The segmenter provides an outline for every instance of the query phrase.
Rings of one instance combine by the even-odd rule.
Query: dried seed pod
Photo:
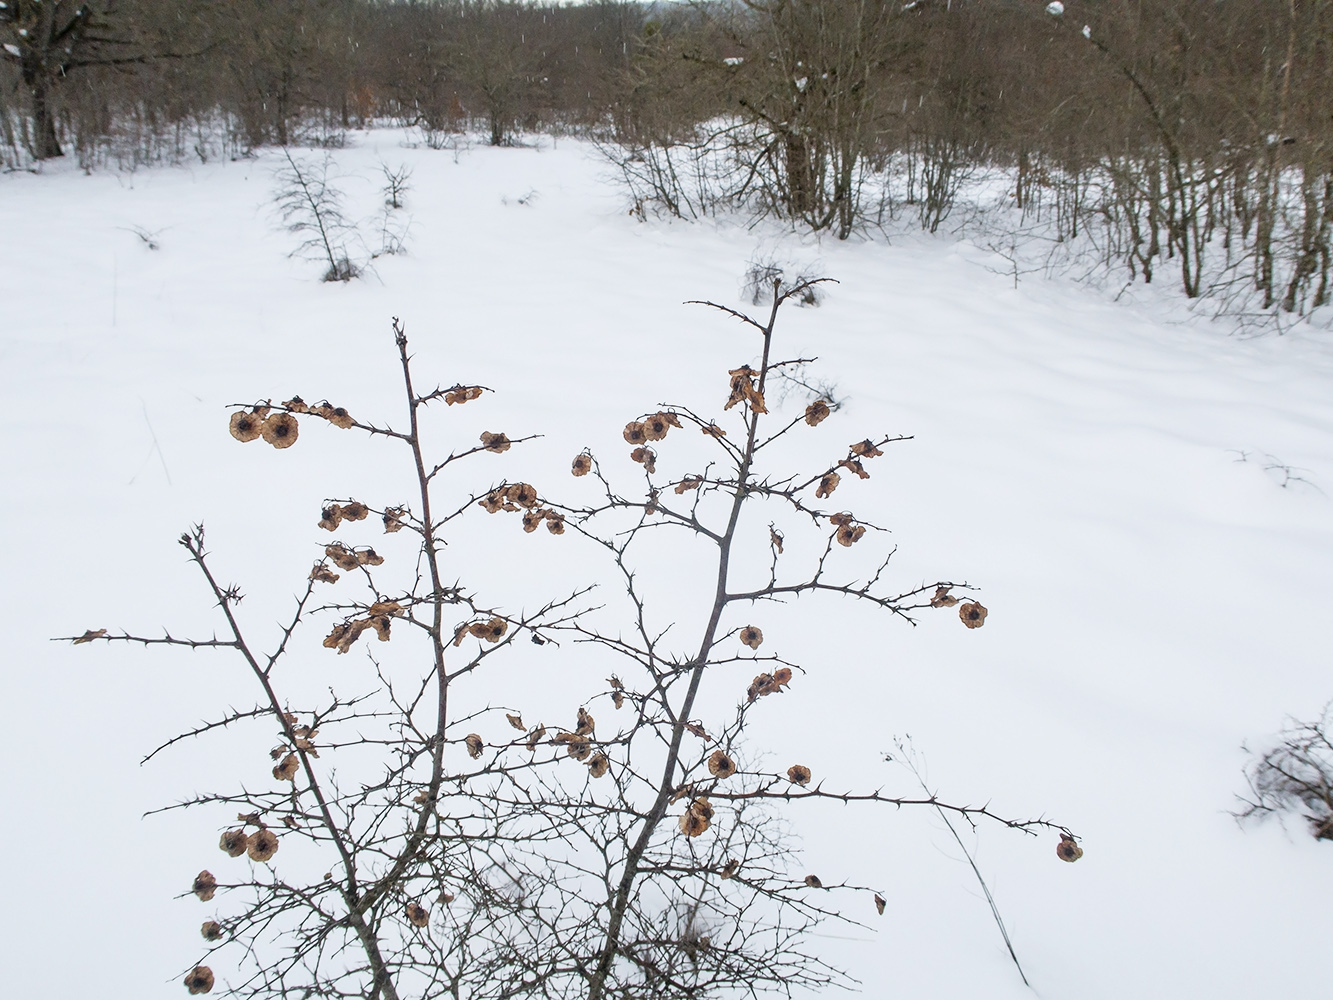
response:
[[[538,494],[536,488],[530,484],[524,483],[516,483],[507,488],[505,494],[506,500],[524,508],[532,508],[538,506]]]
[[[489,513],[495,513],[505,508],[506,503],[505,496],[505,490],[501,489],[497,489],[490,492],[478,501],[478,505],[484,508]]]
[[[184,984],[191,995],[205,994],[210,992],[214,985],[214,974],[209,967],[200,965],[196,967],[188,973],[184,980]]]
[[[619,710],[623,706],[625,698],[623,692],[619,690],[617,690],[612,693],[612,698],[615,709]]]
[[[247,853],[252,860],[260,862],[267,862],[275,855],[279,847],[279,839],[275,833],[265,828],[252,833],[247,840]]]
[[[266,418],[261,426],[261,433],[265,441],[277,449],[284,449],[294,444],[299,435],[299,427],[296,418],[290,414],[281,412],[272,414]]]
[[[546,525],[549,532],[554,535],[562,535],[565,530],[565,521],[563,515],[551,510],[546,510]]]
[[[567,755],[580,762],[587,760],[592,751],[590,742],[586,739],[578,737],[571,737],[566,741],[566,749]],[[567,737],[570,734],[560,734]]]
[[[416,902],[407,903],[406,910],[406,915],[409,922],[414,926],[418,928],[425,928],[429,922],[429,913],[423,906]]]
[[[519,731],[524,731],[526,727],[524,726],[521,715],[510,714],[506,713],[505,717],[511,727]]]
[[[805,877],[804,882],[806,886],[813,888],[823,888],[823,884],[819,877],[813,874],[810,874]]]
[[[363,520],[369,515],[369,509],[366,505],[359,502],[354,501],[341,508],[342,517],[347,520],[352,522]]]
[[[874,896],[874,903],[878,914],[882,916],[885,910],[886,901],[882,896],[877,893]]]
[[[469,401],[479,398],[483,392],[482,386],[463,386],[459,385],[446,392],[445,397],[446,404],[450,406],[457,404],[462,405]]]
[[[464,742],[468,753],[471,758],[476,759],[481,757],[484,749],[484,743],[480,735],[473,733],[466,736]]]
[[[830,415],[831,411],[827,403],[822,399],[814,402],[807,406],[804,419],[809,426],[816,426]]]
[[[217,887],[217,882],[211,872],[204,870],[197,875],[192,884],[192,891],[202,901],[210,901],[213,897]]]
[[[522,517],[522,522],[523,530],[527,533],[533,533],[545,520],[545,510],[529,510],[524,513]]]
[[[623,437],[626,442],[633,445],[642,445],[647,439],[646,429],[644,423],[639,421],[631,421],[625,425],[623,432]]]
[[[740,866],[740,861],[736,859],[729,859],[724,866],[719,872],[719,877],[723,879],[729,879],[735,876]]]
[[[609,768],[609,760],[605,754],[598,752],[592,756],[588,763],[589,772],[591,777],[595,779],[604,776],[607,772]]]
[[[675,486],[674,491],[678,496],[688,491],[699,489],[703,482],[703,476],[686,476],[682,481]]]
[[[701,428],[702,433],[713,437],[718,440],[726,436],[726,431],[711,421],[706,427]]]
[[[281,405],[292,412],[299,413],[306,413],[310,411],[309,407],[300,396],[293,396],[290,400],[284,401]]]
[[[580,707],[578,711],[577,722],[575,733],[580,736],[590,735],[594,732],[595,724],[594,717],[589,714],[584,707]]]
[[[316,562],[308,578],[313,581],[332,584],[337,582],[340,578],[340,575],[331,571],[323,562]]]
[[[393,533],[402,530],[403,526],[402,518],[406,512],[403,508],[392,507],[385,510],[383,517],[384,531],[387,533]]]
[[[360,564],[356,554],[336,542],[325,547],[326,555],[340,568],[349,572],[357,569]]]
[[[721,750],[717,750],[708,759],[708,769],[712,775],[720,779],[726,779],[735,774],[737,769],[735,762]]]
[[[505,620],[498,617],[494,617],[485,623],[474,623],[468,627],[468,632],[473,636],[492,643],[497,643],[507,632],[508,624]]]
[[[863,466],[858,460],[843,460],[839,462],[839,467],[845,468],[852,472],[862,480],[870,478],[869,473],[865,471]]]
[[[367,547],[362,549],[357,549],[354,554],[356,560],[359,565],[363,565],[378,566],[383,564],[384,558],[376,553],[372,547]]]
[[[576,456],[572,463],[571,470],[573,476],[580,477],[587,475],[591,471],[592,465],[592,456],[585,452]]]
[[[656,454],[652,449],[645,447],[636,447],[630,454],[631,459],[636,462],[644,465],[647,472],[651,474],[655,473],[655,464]]]
[[[1057,856],[1062,860],[1071,863],[1080,859],[1083,855],[1083,850],[1072,837],[1067,834],[1062,834],[1060,842],[1056,849]]]
[[[763,633],[757,626],[749,625],[741,630],[739,636],[741,642],[752,649],[757,650],[763,641]]]
[[[262,432],[262,419],[255,413],[243,411],[237,411],[232,414],[229,421],[229,430],[232,436],[239,441],[244,442],[252,441],[260,437]]]
[[[865,534],[866,530],[864,526],[851,523],[842,525],[838,528],[835,536],[838,543],[845,547],[849,547],[859,540]]]
[[[223,930],[221,925],[216,921],[210,920],[204,922],[201,926],[201,936],[206,940],[210,942],[220,940],[223,935]]]
[[[989,611],[976,601],[962,604],[959,608],[959,615],[964,625],[970,629],[982,627]]]
[[[709,828],[713,814],[713,809],[707,799],[702,797],[695,799],[680,818],[678,826],[684,835],[691,838],[699,836]]]
[[[644,433],[647,440],[653,441],[664,439],[672,425],[666,413],[659,413],[646,418],[643,422]]]
[[[479,436],[484,450],[494,453],[502,453],[509,450],[512,443],[503,432],[484,432]]]
[[[332,532],[339,526],[343,518],[343,510],[341,506],[337,504],[332,504],[323,508],[317,526],[325,530]]]
[[[958,603],[958,599],[949,593],[950,588],[945,586],[938,586],[933,597],[930,601],[931,606],[935,608],[946,607],[952,607]]]
[[[883,452],[869,439],[849,445],[849,450],[856,456],[864,458],[872,458],[882,456]]]
[[[836,489],[840,482],[840,477],[838,473],[834,472],[828,472],[821,477],[819,484],[816,490],[816,498],[821,499],[829,497]]]
[[[247,836],[244,829],[232,829],[224,832],[220,837],[219,848],[231,857],[238,857],[247,851]]]
[[[802,786],[808,785],[812,778],[812,774],[809,768],[802,765],[797,764],[790,767],[787,772],[787,776],[792,783]]]
[[[320,409],[324,412],[320,414],[332,424],[342,429],[349,429],[355,425],[355,421],[344,407],[325,406]]]

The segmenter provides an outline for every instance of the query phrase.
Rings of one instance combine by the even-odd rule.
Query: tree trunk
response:
[[[33,133],[33,154],[38,161],[61,157],[63,153],[55,128],[55,117],[50,106],[49,82],[41,73],[32,75],[27,81],[32,101]]]

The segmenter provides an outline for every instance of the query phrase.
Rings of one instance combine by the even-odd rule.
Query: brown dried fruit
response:
[[[492,643],[497,643],[507,632],[508,624],[503,618],[494,617],[487,622],[471,624],[468,629],[470,634],[476,637]]]
[[[343,510],[341,506],[337,504],[332,504],[323,508],[321,512],[321,517],[316,526],[331,532],[337,529],[343,518]]]
[[[739,638],[742,643],[752,649],[757,650],[763,641],[763,633],[757,626],[749,625],[744,628],[740,631]]]
[[[546,511],[540,509],[526,511],[522,517],[522,522],[523,530],[528,533],[534,532],[545,520]]]
[[[882,916],[885,910],[886,900],[877,893],[874,896],[874,903],[878,914]]]
[[[535,487],[526,483],[518,483],[509,486],[505,493],[506,500],[524,508],[532,508],[538,506],[538,494]]]
[[[521,715],[510,714],[506,713],[506,719],[511,726],[513,728],[519,731],[524,731],[526,727],[524,726]]]
[[[220,924],[216,921],[209,920],[204,922],[201,926],[201,934],[204,939],[210,941],[216,941],[222,938],[223,934],[223,930]]]
[[[609,768],[609,760],[604,754],[599,752],[593,755],[588,764],[590,776],[595,779],[604,776],[607,772]]]
[[[369,515],[369,509],[366,505],[359,502],[354,501],[340,508],[343,518],[349,521],[358,521],[363,520]]]
[[[780,687],[788,685],[792,678],[792,672],[790,668],[783,667],[773,672],[773,682]]]
[[[366,565],[375,566],[382,565],[384,561],[383,557],[377,554],[375,550],[371,547],[367,547],[363,549],[357,549],[354,554],[356,560],[359,565]]]
[[[563,515],[551,510],[545,511],[546,521],[546,525],[549,532],[554,535],[562,535],[565,530],[565,521]]]
[[[839,527],[835,536],[838,543],[845,547],[849,547],[859,540],[865,534],[866,530],[864,526],[851,523]]]
[[[1062,833],[1060,842],[1056,849],[1057,856],[1062,860],[1071,863],[1080,859],[1083,855],[1083,850],[1072,837]]]
[[[370,627],[376,631],[379,641],[389,641],[392,621],[391,617],[387,615],[376,615],[369,619]]]
[[[257,414],[244,411],[237,411],[231,415],[229,422],[229,429],[232,436],[239,441],[244,442],[252,441],[260,437],[262,432],[262,420]]]
[[[630,421],[625,427],[622,433],[626,442],[634,445],[640,445],[647,440],[647,435],[644,423],[639,421]]]
[[[484,749],[484,743],[481,737],[476,733],[466,735],[464,742],[469,756],[474,759],[480,758]]]
[[[299,435],[299,426],[295,417],[286,413],[275,413],[266,418],[261,427],[261,433],[265,441],[278,449],[284,449],[294,444]]]
[[[412,925],[418,928],[425,928],[429,922],[429,912],[417,902],[412,902],[407,904],[406,909],[406,914],[407,918]]]
[[[630,456],[633,461],[643,464],[647,472],[651,474],[655,473],[655,464],[656,454],[652,449],[645,447],[637,447],[631,452]]]
[[[653,441],[663,439],[667,434],[671,426],[669,419],[665,413],[659,413],[646,418],[643,422],[644,433],[647,440]]]
[[[337,566],[346,571],[354,571],[360,564],[356,554],[337,543],[327,545],[325,551],[327,556],[332,559]]]
[[[243,828],[225,831],[221,836],[219,842],[219,848],[231,857],[238,857],[247,851],[247,836]]]
[[[790,767],[787,772],[787,776],[792,783],[802,786],[806,785],[812,780],[812,774],[809,768],[798,764]]]
[[[728,778],[735,774],[737,769],[735,762],[721,750],[717,750],[708,758],[708,769],[713,776],[722,779]]]
[[[840,477],[838,473],[834,472],[828,472],[821,477],[819,484],[816,490],[816,498],[823,499],[831,495],[836,489],[840,481]]]
[[[495,513],[505,508],[506,502],[504,489],[497,489],[490,492],[483,497],[477,504],[484,508],[489,513]]]
[[[781,693],[781,688],[789,683],[792,675],[789,668],[782,668],[774,674],[762,673],[756,676],[747,690],[748,701],[752,702],[758,698],[775,693]]]
[[[247,841],[247,853],[252,860],[260,862],[267,862],[275,855],[279,847],[279,837],[269,829],[261,829],[250,835]]]
[[[595,724],[594,718],[587,712],[585,708],[580,707],[578,711],[577,722],[575,733],[581,736],[590,735],[594,732]]]
[[[349,429],[354,426],[355,422],[346,409],[342,407],[332,407],[327,404],[313,412],[317,412],[335,426],[344,429]]]
[[[989,611],[978,602],[966,602],[959,607],[959,615],[965,626],[971,629],[982,627]]]
[[[196,967],[188,973],[183,982],[191,995],[205,994],[210,992],[214,985],[214,974],[209,967],[200,965]]]
[[[714,811],[707,799],[701,797],[694,800],[679,820],[679,827],[684,835],[691,838],[699,836],[709,828]]]
[[[849,450],[856,456],[864,458],[872,458],[882,456],[883,452],[869,439],[849,445]]]
[[[591,471],[592,465],[592,456],[585,452],[576,456],[572,463],[571,470],[573,476],[580,477],[587,475]]]
[[[806,409],[804,418],[806,423],[810,426],[816,426],[829,416],[831,411],[826,402],[822,400],[817,400],[809,405]]]
[[[509,450],[512,443],[503,432],[483,432],[480,437],[481,442],[484,450],[494,453],[502,453]]]
[[[566,749],[567,755],[579,761],[587,760],[592,751],[590,741],[579,737],[571,737],[566,742]],[[560,734],[566,736],[569,734]]]
[[[930,605],[935,608],[946,607],[952,607],[958,603],[958,599],[949,593],[950,588],[945,586],[939,586],[930,601]]]
[[[202,901],[210,901],[213,897],[217,887],[217,883],[211,872],[204,870],[197,875],[192,884],[192,891]]]
[[[810,874],[805,877],[804,882],[806,886],[813,888],[823,888],[822,882],[817,875]]]

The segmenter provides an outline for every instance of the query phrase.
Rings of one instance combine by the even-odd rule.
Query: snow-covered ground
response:
[[[903,780],[880,756],[908,733],[941,795],[1021,817],[1046,813],[1082,835],[1087,856],[1072,866],[1056,860],[1053,841],[984,826],[970,839],[1037,995],[1054,1000],[1310,997],[1327,991],[1326,953],[1333,936],[1333,845],[1312,841],[1300,821],[1241,830],[1228,814],[1243,787],[1241,742],[1262,743],[1290,713],[1312,718],[1333,693],[1328,632],[1333,595],[1333,335],[1298,329],[1285,337],[1238,339],[1149,294],[1127,306],[1069,281],[1011,280],[981,251],[945,237],[820,244],[767,227],[634,221],[595,155],[578,142],[454,153],[407,147],[400,132],[357,133],[332,159],[353,216],[378,210],[379,162],[411,165],[409,255],[380,258],[362,281],[322,285],[318,265],[287,257],[295,239],[274,222],[275,152],[235,163],[85,176],[67,167],[0,178],[0,381],[12,428],[0,443],[5,665],[0,679],[4,882],[0,964],[7,996],[178,997],[206,913],[187,891],[194,872],[215,862],[220,815],[140,815],[237,775],[207,742],[137,763],[166,737],[253,697],[234,667],[215,654],[50,643],[49,638],[101,627],[206,635],[217,625],[175,535],[203,520],[221,575],[242,585],[255,627],[271,628],[317,552],[313,513],[324,497],[406,495],[402,471],[383,447],[310,426],[291,451],[237,445],[225,432],[226,403],[301,393],[383,421],[400,413],[389,318],[404,320],[423,381],[485,383],[497,394],[449,415],[448,440],[471,442],[482,429],[546,437],[472,469],[478,477],[526,479],[577,502],[567,462],[585,444],[629,480],[620,427],[662,401],[721,411],[728,370],[754,357],[734,322],[682,301],[706,297],[738,307],[747,262],[772,256],[838,279],[819,308],[791,309],[779,320],[780,354],[815,356],[848,405],[818,430],[837,446],[878,431],[916,435],[876,461],[869,483],[843,483],[859,514],[893,528],[895,580],[967,579],[991,611],[983,630],[966,631],[951,611],[924,615],[918,628],[871,615],[854,635],[829,637],[816,626],[831,604],[765,612],[768,642],[812,669],[753,734],[757,745],[863,788]],[[968,866],[933,814],[836,809],[794,813],[809,871],[886,887],[890,906],[868,931],[830,926],[821,946],[875,997],[993,998],[1026,996]],[[514,576],[595,573],[575,538],[533,537],[480,515],[471,578],[497,596]],[[261,777],[270,764],[262,751],[240,770]],[[654,568],[684,586],[684,567]]]

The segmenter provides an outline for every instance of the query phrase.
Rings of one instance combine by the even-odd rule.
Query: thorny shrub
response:
[[[1241,798],[1241,807],[1233,814],[1240,820],[1260,820],[1292,812],[1300,813],[1307,822],[1312,836],[1321,840],[1333,840],[1333,728],[1333,703],[1329,703],[1318,720],[1303,722],[1292,719],[1269,748],[1260,753],[1256,752],[1245,772],[1251,796]]]
[[[962,626],[981,628],[988,610],[953,594],[966,586],[943,580],[896,590],[884,582],[892,551],[867,581],[848,579],[842,554],[879,536],[874,521],[820,503],[858,480],[903,436],[875,435],[854,441],[811,473],[768,468],[788,436],[826,433],[830,401],[817,397],[792,414],[769,414],[769,381],[811,359],[775,360],[770,350],[780,306],[808,295],[813,282],[773,279],[765,322],[716,304],[758,336],[758,351],[726,374],[727,392],[697,406],[661,405],[628,421],[622,430],[627,456],[644,478],[626,493],[587,448],[572,458],[571,474],[593,500],[561,503],[529,483],[501,481],[444,507],[439,487],[460,461],[527,441],[491,431],[433,463],[419,419],[426,407],[468,405],[489,390],[469,383],[418,393],[402,325],[393,321],[407,417],[398,428],[358,419],[341,406],[298,398],[236,407],[228,426],[236,441],[290,448],[311,421],[401,444],[417,485],[411,500],[337,497],[309,516],[323,550],[271,650],[253,646],[239,589],[215,577],[200,526],[179,538],[226,623],[222,638],[196,639],[90,630],[74,639],[223,649],[243,662],[258,701],[168,740],[157,750],[223,729],[251,727],[254,752],[271,758],[270,786],[205,793],[168,808],[207,807],[218,813],[222,858],[195,875],[189,889],[201,902],[226,901],[200,928],[207,949],[234,949],[233,994],[267,997],[581,997],[632,1000],[768,991],[836,983],[840,976],[805,947],[805,933],[824,919],[851,920],[833,900],[859,893],[882,915],[888,901],[875,887],[828,881],[797,866],[783,807],[807,800],[922,807],[972,824],[991,820],[1023,833],[1054,832],[1065,862],[1083,854],[1070,830],[1046,819],[1021,820],[942,800],[924,787],[916,798],[836,789],[837,775],[815,775],[805,762],[783,760],[774,771],[745,739],[749,722],[779,695],[818,680],[768,646],[763,627],[775,603],[803,595],[841,599],[909,621],[919,612],[956,607]],[[591,607],[580,585],[524,614],[482,600],[455,579],[465,567],[446,559],[446,536],[474,508],[603,552],[625,603]],[[491,657],[566,641],[616,667],[561,726],[541,720],[550,706],[494,704],[523,696],[488,672]],[[311,702],[289,660],[315,644],[304,628],[319,619],[325,656],[363,650],[363,690]],[[691,536],[668,570],[700,585],[695,611],[665,622],[641,580],[668,567],[641,562],[644,544],[664,530]],[[368,645],[405,639],[425,648],[415,675],[382,667]],[[365,542],[374,529],[416,536],[417,559],[387,558]],[[210,992],[215,982],[208,956],[190,962],[183,982],[191,994]],[[793,547],[778,520],[793,519],[818,545]],[[762,579],[740,569],[754,543],[767,551]],[[466,705],[450,693],[465,676],[473,679]]]

